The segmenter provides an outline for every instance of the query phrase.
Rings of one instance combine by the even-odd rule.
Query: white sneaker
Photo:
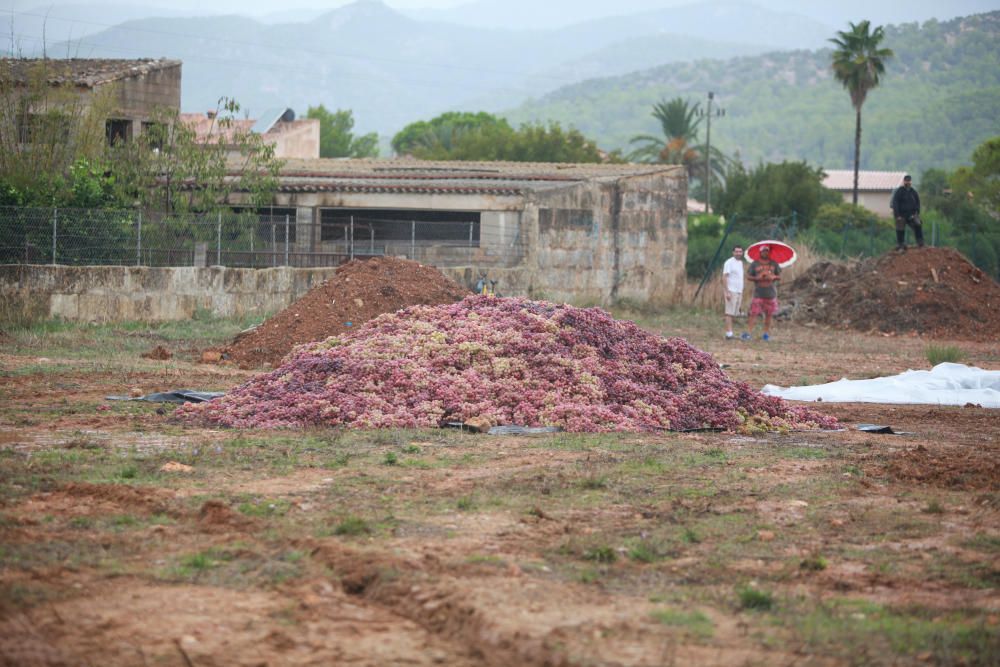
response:
[[[732,332],[728,332],[725,334],[725,338],[728,339],[733,339],[734,337],[734,333]]]

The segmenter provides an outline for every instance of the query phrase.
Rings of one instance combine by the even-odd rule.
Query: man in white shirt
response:
[[[743,248],[739,246],[734,246],[731,257],[725,262],[723,268],[723,283],[725,299],[725,317],[726,329],[725,338],[730,339],[734,338],[732,318],[740,315],[740,311],[744,286]]]

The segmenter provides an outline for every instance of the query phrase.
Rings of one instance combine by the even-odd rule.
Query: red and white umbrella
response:
[[[744,255],[747,262],[760,260],[760,249],[766,246],[770,248],[770,258],[778,263],[780,267],[785,268],[793,264],[797,260],[797,255],[794,249],[790,246],[780,241],[772,240],[764,240],[752,244],[746,248]]]

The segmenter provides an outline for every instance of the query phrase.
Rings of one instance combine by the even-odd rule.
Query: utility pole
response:
[[[711,145],[710,141],[711,137],[711,120],[713,113],[712,106],[714,98],[714,92],[710,91],[708,93],[707,109],[705,113],[706,119],[706,167],[705,175],[706,197],[706,214],[711,212]],[[720,117],[725,116],[725,110],[719,107],[714,114]]]

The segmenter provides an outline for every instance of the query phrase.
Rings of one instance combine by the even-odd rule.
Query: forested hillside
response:
[[[704,100],[708,91],[714,91],[727,116],[713,120],[712,142],[728,154],[738,154],[745,163],[801,159],[830,168],[848,168],[853,162],[854,113],[848,95],[831,76],[829,49],[814,51],[797,51],[668,65],[623,76],[593,80],[566,87],[504,115],[513,122],[556,120],[575,127],[607,149],[628,149],[631,136],[659,131],[650,113],[655,102],[681,95],[695,101]],[[918,173],[929,167],[950,168],[968,161],[972,150],[985,139],[1000,134],[1000,55],[1000,11],[947,21],[887,26],[885,45],[895,51],[882,85],[870,94],[863,110],[862,169],[906,170]]]

